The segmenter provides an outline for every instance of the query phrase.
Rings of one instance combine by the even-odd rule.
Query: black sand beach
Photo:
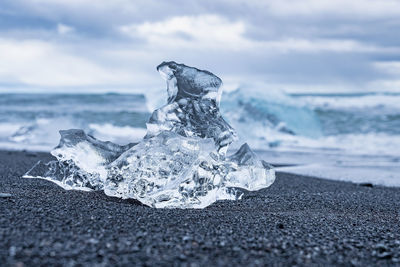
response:
[[[278,173],[276,182],[268,189],[246,193],[243,200],[235,202],[225,201],[218,202],[203,210],[160,210],[149,208],[131,200],[122,200],[108,197],[99,192],[88,192],[66,191],[47,181],[19,178],[35,163],[41,159],[49,160],[50,155],[42,153],[16,152],[1,151],[0,156],[0,193],[10,193],[0,197],[0,266],[45,266],[64,265],[68,266],[117,265],[188,265],[192,266],[237,265],[272,265],[276,266],[299,265],[347,265],[365,266],[400,265],[400,188],[390,188],[331,181],[282,173]]]

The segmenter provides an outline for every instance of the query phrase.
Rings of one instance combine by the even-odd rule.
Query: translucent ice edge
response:
[[[60,144],[50,153],[57,159],[48,163],[39,162],[25,174],[25,178],[41,178],[51,181],[68,190],[101,190],[110,196],[135,199],[146,205],[157,208],[203,208],[218,200],[236,200],[242,198],[243,190],[258,190],[269,186],[275,181],[275,172],[268,163],[258,159],[246,143],[240,146],[239,150],[231,155],[226,155],[229,146],[237,139],[235,130],[224,120],[219,111],[222,81],[212,73],[172,62],[164,62],[156,68],[166,80],[168,97],[167,104],[154,111],[147,124],[147,134],[138,144],[130,144],[123,146],[109,142],[100,141],[80,130],[75,129],[60,131],[61,137]]]

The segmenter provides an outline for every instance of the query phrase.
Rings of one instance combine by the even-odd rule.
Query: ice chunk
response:
[[[60,130],[61,139],[59,145],[50,153],[54,156],[59,160],[63,160],[70,159],[76,162],[79,161],[84,162],[88,161],[87,160],[86,156],[90,156],[97,155],[99,158],[99,160],[103,165],[111,162],[118,158],[121,154],[133,146],[135,144],[130,144],[123,146],[112,143],[107,141],[107,142],[100,141],[90,135],[85,134],[83,130],[77,129],[72,129],[68,130]],[[80,145],[82,149],[76,150],[75,148]]]
[[[172,61],[173,62],[162,62],[157,68],[161,75],[167,81],[168,103],[182,99],[205,98],[213,99],[219,106],[220,97],[222,92],[220,88],[222,84],[222,80],[210,72],[187,66],[183,64],[178,64]]]
[[[50,152],[57,160],[51,161],[47,163],[39,162],[25,175],[34,178],[47,178],[68,189],[95,190],[103,189],[104,182],[107,176],[107,170],[106,166],[120,156],[125,151],[135,144],[130,144],[123,146],[117,145],[110,142],[102,142],[89,135],[86,135],[83,130],[73,129],[69,130],[64,130],[60,131],[61,139],[59,145]]]
[[[236,140],[236,133],[220,114],[219,107],[222,81],[212,73],[172,62],[164,62],[156,68],[167,81],[168,103],[154,111],[147,124],[147,134],[140,143],[121,146],[108,142],[100,141],[80,130],[72,130],[60,131],[61,137],[60,144],[50,153],[58,159],[47,164],[39,162],[24,176],[48,179],[67,189],[92,190],[103,190],[108,195],[123,198],[133,198],[149,206],[159,208],[203,208],[220,199],[240,199],[243,193],[240,189],[257,190],[267,187],[272,184],[275,178],[274,170],[265,161],[260,161],[247,144],[242,145],[240,149],[232,155],[226,155],[229,145]]]
[[[226,152],[228,145],[236,139],[236,134],[233,129],[222,117],[219,111],[219,104],[221,92],[220,88],[222,81],[212,73],[172,62],[164,62],[156,68],[166,80],[167,84],[168,97],[168,104],[154,111],[147,125],[148,132],[145,138],[149,138],[157,135],[162,131],[172,131],[177,133],[182,136],[188,137],[213,138],[217,146],[217,150],[222,153]]]

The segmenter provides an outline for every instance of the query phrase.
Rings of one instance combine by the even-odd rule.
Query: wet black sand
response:
[[[0,155],[0,193],[10,193],[0,197],[0,265],[34,266],[73,265],[87,266],[98,265],[188,265],[192,266],[237,265],[276,265],[360,265],[400,265],[400,189],[389,188],[330,181],[279,173],[276,181],[269,189],[247,193],[242,201],[234,202],[226,201],[218,202],[203,210],[156,210],[138,204],[134,201],[126,201],[108,197],[101,193],[66,191],[49,182],[35,179],[23,179],[19,177],[38,160],[50,157],[44,154],[2,151]]]

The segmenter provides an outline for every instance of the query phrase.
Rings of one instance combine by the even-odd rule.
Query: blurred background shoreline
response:
[[[400,186],[400,39],[397,33],[400,26],[400,2],[395,0],[380,1],[358,0],[354,1],[336,0],[272,1],[240,0],[234,1],[216,0],[192,1],[174,0],[166,2],[155,1],[105,0],[2,0],[0,7],[0,149],[48,151],[58,143],[60,129],[80,128],[100,139],[122,144],[139,140],[145,133],[145,122],[153,110],[165,103],[166,95],[164,82],[154,68],[163,61],[174,61],[210,71],[223,80],[224,88],[221,105],[221,113],[237,131],[240,137],[269,161],[276,164],[294,164],[298,167],[285,167],[286,171],[335,179],[342,179]]]
[[[400,168],[400,108],[397,104],[400,100],[400,94],[394,93],[334,94],[308,93],[286,94],[279,90],[264,92],[262,98],[258,92],[254,84],[250,91],[246,86],[223,93],[220,109],[225,119],[237,130],[241,143],[247,142],[262,158],[275,165],[290,165],[277,170],[338,180],[393,186],[400,186],[398,175]],[[0,94],[0,149],[7,150],[50,151],[59,141],[58,130],[74,128],[83,129],[88,133],[101,140],[124,144],[140,141],[146,132],[146,122],[153,110],[165,103],[166,93],[159,93],[156,97],[151,91],[147,96],[143,94],[98,93],[87,94],[63,93],[53,94]]]

